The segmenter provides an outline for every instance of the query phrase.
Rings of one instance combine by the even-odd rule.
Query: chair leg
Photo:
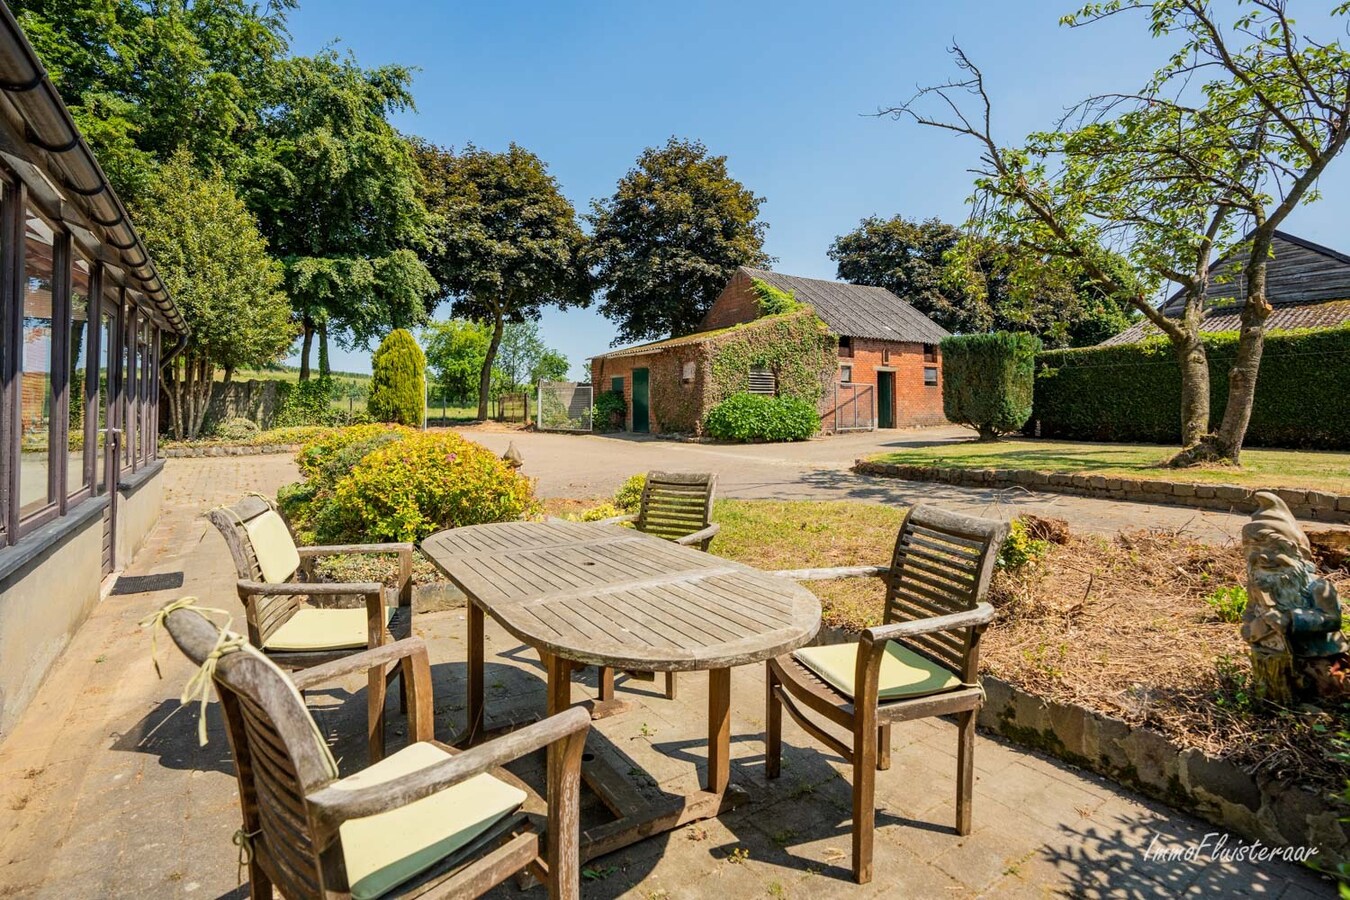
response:
[[[868,884],[872,879],[872,869],[875,822],[875,781],[878,764],[876,739],[879,728],[866,724],[855,729],[852,798],[853,803],[852,865],[855,881],[859,884]]]
[[[888,770],[891,765],[891,727],[889,723],[878,727],[877,748],[877,770],[882,771]]]
[[[781,773],[781,749],[782,703],[776,691],[778,682],[771,666],[766,663],[766,778],[778,778]]]
[[[676,700],[676,677],[677,673],[673,672],[665,672],[665,695],[668,700]]]
[[[369,762],[373,763],[382,759],[384,754],[384,738],[386,687],[386,675],[383,665],[370,669],[368,673],[368,732]]]
[[[957,762],[958,762],[957,783],[957,806],[956,829],[959,835],[969,835],[972,828],[973,763],[974,744],[976,736],[976,711],[970,711],[957,714],[957,722],[959,730]]]
[[[274,895],[272,882],[255,859],[248,863],[250,895],[251,900],[273,900]]]

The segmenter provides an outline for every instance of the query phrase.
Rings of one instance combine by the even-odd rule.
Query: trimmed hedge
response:
[[[1157,336],[1139,344],[1046,351],[1037,356],[1033,413],[1023,432],[1057,439],[1175,444],[1180,441],[1180,369],[1168,340]],[[1267,336],[1246,445],[1307,449],[1350,450],[1350,326],[1335,329],[1276,332]],[[1218,427],[1227,398],[1228,373],[1236,352],[1237,333],[1219,333],[1203,337],[1210,363],[1212,427]]]
[[[944,414],[948,420],[975,428],[983,440],[994,440],[998,435],[1018,432],[1032,414],[1034,358],[1041,345],[1037,336],[1026,333],[995,332],[991,333],[953,336],[944,339],[940,344],[944,371],[943,386]]]

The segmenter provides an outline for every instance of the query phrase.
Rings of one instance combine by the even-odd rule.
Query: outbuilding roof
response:
[[[936,344],[951,334],[907,302],[884,288],[787,275],[763,269],[741,267],[742,272],[782,290],[791,292],[796,300],[812,307],[829,328],[839,335],[857,338]]]

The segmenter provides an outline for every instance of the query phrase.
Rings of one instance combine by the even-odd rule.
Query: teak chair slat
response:
[[[575,900],[579,897],[579,769],[590,718],[583,709],[573,708],[462,753],[433,740],[433,702],[426,646],[414,637],[347,656],[288,677],[266,657],[250,648],[218,654],[219,628],[195,609],[181,608],[169,612],[165,625],[177,645],[195,665],[219,656],[212,676],[220,699],[238,782],[252,898],[271,898],[276,890],[289,900],[335,900],[351,896],[342,832],[343,823],[401,809],[461,784],[483,772],[524,789],[529,798],[519,812],[509,813],[473,840],[378,896],[382,897],[478,897],[517,872],[527,871],[547,885],[550,899]],[[410,711],[410,745],[429,743],[446,758],[388,780],[359,787],[344,785],[299,692],[353,672],[393,665],[406,681]],[[500,765],[546,747],[549,757],[546,803]],[[399,832],[410,853],[425,845],[413,831]]]
[[[995,612],[985,599],[998,551],[1009,530],[1006,523],[958,514],[921,504],[908,511],[898,536],[890,565],[782,571],[777,575],[803,581],[864,576],[884,577],[887,587],[883,625],[865,630],[858,643],[851,696],[836,688],[791,654],[767,662],[767,776],[780,776],[782,714],[784,710],[809,734],[853,764],[852,870],[856,882],[869,883],[872,877],[872,849],[875,824],[875,771],[889,768],[891,726],[894,722],[954,714],[958,727],[956,831],[967,835],[971,830],[975,721],[984,696],[978,684],[979,639]],[[962,685],[951,689],[894,700],[879,700],[881,667],[890,641],[897,641],[958,677]],[[809,714],[816,714],[851,732],[851,741],[841,741],[813,722]]]
[[[284,583],[267,583],[245,524],[276,508],[262,496],[249,495],[232,506],[211,509],[206,516],[223,536],[237,570],[237,593],[245,608],[248,641],[287,671],[317,666],[408,637],[413,627],[412,590],[413,543],[359,544],[297,547],[301,567]],[[365,646],[290,650],[270,649],[266,643],[314,597],[361,597],[367,610]],[[313,563],[320,558],[342,554],[363,555],[397,554],[399,571],[395,586],[388,589],[376,582],[327,583],[313,581]],[[375,761],[383,756],[385,698],[389,683],[398,677],[398,667],[369,673],[368,705],[370,758]],[[406,697],[400,692],[401,702],[406,711]],[[294,542],[294,533],[287,521],[286,526]],[[385,606],[394,605],[392,614]]]

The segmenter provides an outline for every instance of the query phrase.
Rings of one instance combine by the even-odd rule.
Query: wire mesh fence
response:
[[[592,427],[593,389],[590,383],[542,381],[538,385],[536,409],[537,426],[540,430],[578,432],[590,432]]]
[[[500,394],[495,401],[495,419],[500,422],[515,423],[523,423],[529,421],[530,415],[530,398],[526,392]]]

